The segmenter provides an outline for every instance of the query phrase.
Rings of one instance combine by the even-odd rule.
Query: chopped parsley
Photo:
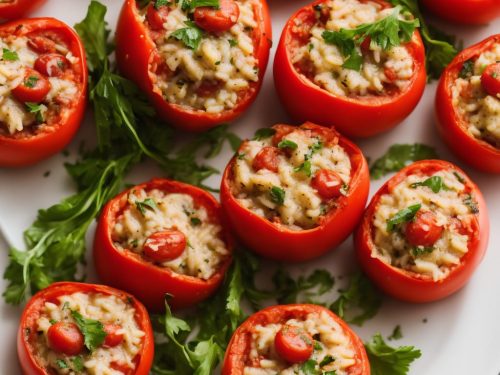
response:
[[[411,251],[411,253],[414,257],[418,257],[423,255],[432,253],[435,249],[434,247],[420,246],[416,246],[418,247],[414,247]]]
[[[24,85],[29,88],[34,88],[39,80],[40,79],[36,76],[30,76],[24,81]]]
[[[272,202],[276,203],[278,205],[282,205],[284,204],[285,196],[285,190],[279,187],[275,186],[273,186],[270,191],[270,195]]]
[[[190,220],[192,226],[197,226],[201,225],[202,221],[199,218],[195,217],[191,217]]]
[[[83,359],[81,356],[76,356],[78,357],[74,357],[72,361],[74,371],[80,372],[84,370],[84,366]]]
[[[170,36],[184,43],[185,46],[191,49],[196,50],[201,42],[202,36],[202,30],[198,28],[194,22],[190,21],[186,21],[185,23],[187,27],[179,29],[174,31]]]
[[[323,359],[319,364],[320,367],[322,367],[326,366],[331,363],[335,361],[335,357],[334,359],[331,355],[326,355]]]
[[[143,201],[135,201],[135,204],[140,213],[144,216],[146,212],[148,209],[152,211],[155,211],[153,210],[157,209],[157,205],[155,201],[154,200],[150,198],[147,198]]]
[[[295,142],[288,140],[281,140],[278,144],[278,148],[283,149],[288,148],[294,150],[298,148],[297,142],[296,144]]]
[[[155,9],[159,10],[161,7],[170,5],[172,3],[168,0],[156,0],[154,5]]]
[[[57,359],[56,362],[57,366],[61,369],[64,369],[68,368],[68,367],[67,363],[63,360],[61,359]]]
[[[9,50],[10,49],[4,48],[3,47],[3,52],[2,59],[8,61],[18,61],[19,59],[17,52]]]
[[[395,326],[390,336],[388,336],[388,340],[398,340],[402,338],[403,336],[402,332],[401,327],[402,326],[398,325],[396,326]]]
[[[442,190],[449,190],[449,188],[445,185],[442,177],[438,176],[433,176],[429,178],[428,178],[422,182],[417,182],[410,185],[410,187],[414,189],[420,186],[425,186],[430,188],[434,193],[438,193]]]
[[[42,111],[45,107],[41,104],[39,104],[31,102],[26,102],[25,105],[28,112],[35,115],[36,122],[40,124],[44,122],[44,119]]]
[[[243,160],[245,158],[246,154],[247,153],[238,153],[237,155],[237,159],[239,160]]]
[[[479,208],[477,203],[471,194],[468,194],[464,200],[463,201],[464,204],[470,209],[471,213],[475,214],[479,213]]]
[[[394,231],[397,225],[404,223],[409,222],[413,220],[416,214],[421,208],[421,204],[420,203],[413,205],[403,209],[398,212],[391,218],[387,220],[387,231],[390,232]]]
[[[453,173],[454,175],[460,183],[464,184],[465,182],[465,181],[464,177],[459,174],[458,172],[454,171]]]
[[[260,128],[262,129],[258,129],[255,133],[253,140],[261,140],[269,138],[275,135],[276,134],[276,130],[272,128]]]
[[[238,45],[238,41],[234,39],[229,39],[228,42],[231,47],[234,47]]]
[[[468,78],[472,76],[474,71],[474,62],[471,58],[463,63],[462,67],[459,73],[459,77],[464,79]]]
[[[97,347],[101,346],[105,339],[106,335],[103,324],[100,321],[91,319],[84,318],[79,312],[75,310],[71,310],[71,314],[73,318],[78,326],[84,337],[84,341],[85,345],[90,352],[94,351]]]
[[[312,173],[312,165],[310,161],[311,160],[305,160],[302,164],[297,167],[294,168],[294,172],[303,172],[306,176],[311,177]]]

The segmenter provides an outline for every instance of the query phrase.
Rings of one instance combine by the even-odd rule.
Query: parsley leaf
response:
[[[283,205],[285,200],[285,190],[277,186],[273,186],[270,191],[270,193],[271,201],[277,204],[278,205]]]
[[[57,359],[56,362],[57,366],[61,369],[64,369],[68,368],[68,367],[67,363],[63,360],[61,359]]]
[[[365,344],[370,364],[372,375],[405,375],[409,372],[410,365],[414,360],[421,357],[421,351],[412,346],[401,346],[397,348],[394,348],[387,345],[380,334],[375,334],[371,341]]]
[[[341,291],[339,298],[331,304],[330,309],[347,322],[357,325],[362,326],[365,321],[376,315],[382,303],[382,298],[380,293],[365,275],[360,272],[356,272],[351,277],[348,289]]]
[[[3,52],[2,59],[8,61],[18,61],[19,59],[17,52],[9,50],[10,49],[4,48],[3,47]]]
[[[40,124],[44,122],[44,118],[42,112],[42,111],[44,107],[40,104],[29,102],[25,102],[26,109],[27,109],[29,113],[34,114],[35,116],[36,121]]]
[[[187,27],[176,30],[170,34],[171,37],[183,42],[185,46],[191,49],[196,50],[201,42],[202,36],[202,30],[197,27],[194,23],[190,21],[185,21]]]
[[[190,0],[192,1],[188,1],[190,10],[191,9],[194,9],[198,7],[209,7],[218,8],[220,7],[219,0]],[[183,0],[185,1],[187,0]]]
[[[471,213],[475,214],[479,213],[479,209],[477,201],[475,200],[471,194],[468,194],[464,200],[463,201],[464,204],[468,207],[471,212]]]
[[[390,336],[388,336],[388,340],[398,340],[402,338],[403,336],[402,332],[401,327],[402,326],[398,325],[396,326],[395,326]]]
[[[150,198],[147,198],[143,201],[135,201],[135,204],[140,213],[144,216],[146,212],[147,209],[153,211],[158,208],[155,201],[154,200]]]
[[[410,187],[414,189],[420,186],[424,186],[428,187],[433,191],[431,192],[438,193],[442,190],[449,190],[449,189],[444,183],[442,177],[438,176],[433,176],[429,178],[428,178],[422,182],[417,182],[410,185]]]
[[[438,158],[436,151],[432,147],[422,144],[416,143],[414,144],[396,144],[390,147],[386,153],[372,164],[370,168],[370,174],[372,179],[378,179],[389,173],[398,171],[410,163],[421,160]]]
[[[278,148],[283,149],[288,148],[292,150],[298,149],[296,148],[298,147],[297,143],[293,142],[294,141],[287,140],[283,139],[285,140],[281,140],[278,144]]]
[[[310,160],[305,160],[302,164],[297,167],[294,168],[294,172],[298,173],[299,172],[303,172],[306,176],[311,177],[312,173],[312,165]]]
[[[310,359],[306,361],[300,366],[300,369],[304,375],[318,375],[322,373],[320,371],[316,369],[317,363],[312,359]]]
[[[91,319],[84,318],[79,312],[75,310],[71,310],[71,314],[73,318],[78,326],[84,337],[84,341],[85,345],[89,351],[93,351],[97,348],[102,345],[105,339],[106,335],[103,324],[100,321]]]
[[[463,63],[462,67],[459,73],[459,77],[465,79],[473,75],[474,67],[474,62],[471,58]]]
[[[39,80],[40,79],[36,76],[30,76],[24,81],[24,85],[29,88],[31,88],[35,87],[35,86]]]
[[[273,136],[276,134],[276,130],[272,128],[260,128],[262,129],[258,129],[255,133],[253,140],[261,140],[272,137]]]
[[[435,248],[431,246],[432,247],[422,246],[415,246],[411,251],[411,255],[412,253],[413,257],[419,257],[419,256],[431,253],[435,250]]]
[[[154,5],[155,9],[159,10],[161,7],[170,5],[170,0],[156,0]]]
[[[76,356],[78,357],[74,357],[72,361],[73,365],[73,369],[78,372],[80,372],[84,370],[83,358],[80,356]]]
[[[390,232],[394,231],[395,227],[400,224],[412,221],[416,214],[421,208],[421,204],[420,203],[412,205],[397,212],[394,216],[387,220],[387,231]]]
[[[297,279],[293,279],[284,269],[280,268],[273,275],[272,280],[276,290],[276,295],[277,301],[281,304],[287,304],[300,302],[317,303],[311,300],[311,297],[315,295],[317,296],[322,295],[331,290],[335,281],[332,275],[326,270],[317,269],[307,276],[301,276]],[[299,299],[304,293],[305,301],[299,300]]]

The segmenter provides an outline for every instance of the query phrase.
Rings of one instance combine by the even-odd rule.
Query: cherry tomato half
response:
[[[453,22],[461,24],[485,24],[500,17],[500,2],[497,0],[421,0],[424,8],[444,19]]]
[[[489,223],[486,205],[483,197],[479,189],[462,170],[448,162],[437,160],[425,160],[410,165],[399,172],[382,186],[373,197],[354,235],[354,243],[358,259],[363,270],[380,289],[393,297],[404,301],[421,303],[442,299],[456,292],[465,285],[472,275],[485,255],[489,236]],[[455,173],[463,179],[464,189],[477,201],[478,213],[473,214],[466,227],[460,221],[457,225],[455,217],[451,221],[455,227],[460,226],[470,236],[467,246],[468,250],[460,259],[460,263],[452,267],[444,278],[434,281],[432,277],[393,266],[372,255],[375,250],[373,220],[376,209],[383,195],[389,194],[403,181],[409,176],[417,174],[427,176],[440,171],[450,171]],[[426,241],[421,240],[415,241],[419,245],[426,245],[431,243],[434,238],[430,238],[427,231],[420,231]]]
[[[22,17],[34,11],[39,7],[47,1],[45,0],[11,0],[13,1],[0,2],[0,20],[14,20]]]
[[[52,53],[48,53],[39,56],[35,62],[34,67],[37,71],[46,76],[51,77],[60,77],[64,72],[70,65],[68,59],[64,56],[60,54]]]
[[[459,157],[464,161],[479,170],[490,173],[500,173],[500,149],[489,143],[481,139],[474,137],[468,130],[469,125],[463,117],[458,111],[454,101],[452,89],[465,64],[470,61],[474,61],[485,51],[489,50],[496,44],[500,44],[500,34],[496,34],[472,46],[465,49],[458,54],[443,72],[436,93],[436,103],[437,127],[442,138],[450,149]]]
[[[437,224],[436,216],[433,212],[419,210],[415,217],[411,222],[406,225],[405,234],[407,240],[411,245],[429,247],[433,246],[441,236],[444,229],[443,227]]]
[[[123,333],[118,332],[123,328],[118,325],[114,324],[105,324],[104,327],[104,331],[106,332],[106,336],[104,341],[103,346],[108,347],[115,347],[119,345],[123,340],[124,336]]]
[[[38,333],[38,320],[46,302],[55,302],[59,297],[76,293],[96,293],[115,297],[131,306],[135,311],[134,317],[138,327],[145,334],[141,339],[141,349],[133,361],[135,370],[128,368],[125,374],[132,375],[148,375],[152,365],[154,352],[154,341],[152,328],[148,313],[145,308],[136,298],[131,295],[108,286],[73,282],[60,282],[53,284],[34,295],[25,307],[21,317],[17,338],[17,350],[19,362],[24,375],[49,375],[55,373],[41,364],[45,362],[39,359],[37,331]],[[72,356],[83,352],[83,336],[73,323],[57,322],[48,329],[49,346],[54,350]],[[117,341],[119,336],[112,333],[109,325],[104,324],[104,328],[107,333],[104,344],[108,343],[110,348]]]
[[[422,96],[426,83],[425,60],[424,47],[419,32],[415,30],[412,40],[404,46],[413,58],[413,73],[406,88],[402,90],[391,90],[383,95],[369,95],[361,97],[355,96],[351,97],[334,95],[319,86],[304,74],[299,71],[292,59],[293,50],[309,43],[310,28],[317,21],[315,9],[328,0],[318,0],[298,10],[288,21],[282,33],[276,53],[274,64],[274,79],[277,92],[282,103],[287,111],[294,121],[299,122],[309,121],[326,126],[334,126],[340,133],[349,137],[368,137],[389,130],[405,119],[413,110]],[[389,2],[382,0],[368,0],[386,7],[390,7]]]
[[[38,103],[44,101],[51,88],[50,82],[36,70],[30,68],[26,68],[24,78],[22,82],[16,87],[12,91],[13,96],[19,101],[24,103],[29,102],[33,102]]]
[[[500,63],[496,63],[488,65],[484,70],[481,76],[481,83],[486,92],[490,95],[495,96],[500,95]]]
[[[156,26],[150,26],[154,33],[147,27],[149,23],[157,25],[154,21],[143,22],[138,13],[139,0],[126,0],[123,5],[116,31],[116,56],[118,66],[123,75],[135,82],[147,95],[157,111],[158,115],[170,124],[182,129],[190,131],[203,131],[223,123],[231,121],[242,115],[255,99],[260,89],[266,69],[272,40],[271,25],[268,7],[265,0],[256,0],[253,7],[257,26],[252,31],[252,37],[254,48],[254,55],[258,63],[258,81],[250,83],[249,87],[239,93],[238,101],[234,107],[217,113],[210,113],[204,110],[198,110],[188,106],[175,104],[166,101],[160,90],[156,87],[157,71],[152,71],[152,67],[158,66],[159,55],[153,37],[161,29]],[[219,20],[211,25],[216,25],[220,27]],[[227,6],[224,0],[221,5]],[[236,2],[232,0],[228,4]],[[214,12],[211,8],[208,12]]]
[[[322,169],[317,172],[311,182],[312,187],[316,189],[321,197],[326,200],[338,197],[341,195],[341,191],[343,183],[341,177],[335,172],[331,170],[326,169]]]
[[[306,304],[292,304],[288,305],[279,305],[266,308],[252,315],[244,322],[240,325],[234,333],[227,347],[222,368],[222,375],[243,375],[245,372],[245,367],[252,364],[249,355],[252,345],[253,335],[256,326],[265,326],[273,324],[285,324],[289,319],[305,320],[309,314],[326,314],[336,322],[350,343],[354,356],[354,364],[348,368],[348,374],[365,375],[370,375],[370,367],[367,355],[363,344],[359,337],[353,332],[345,322],[329,310],[321,306]],[[275,347],[279,353],[281,345],[282,339],[277,337],[283,335],[283,329],[275,337],[275,343],[280,343]],[[307,360],[305,350],[300,357],[301,360]],[[293,356],[289,362],[296,363],[297,357]],[[313,340],[308,334],[306,340],[311,339],[311,344]],[[310,345],[306,345],[308,353]]]
[[[279,150],[275,147],[264,147],[255,157],[253,162],[252,167],[254,171],[258,171],[262,169],[266,169],[273,172],[278,172],[278,160]]]
[[[314,350],[313,339],[311,335],[299,328],[285,325],[277,333],[274,340],[275,348],[279,356],[291,364],[303,362],[310,358]]]
[[[196,7],[194,14],[194,22],[201,28],[210,32],[221,32],[229,30],[237,21],[240,13],[238,4],[233,0],[220,0],[218,9],[214,9],[213,7]]]
[[[164,230],[166,231],[156,232],[147,238],[144,244],[144,254],[149,258],[157,262],[165,262],[176,258],[180,256],[186,248],[187,242],[185,235],[181,232],[177,230]]]
[[[148,7],[146,15],[146,19],[151,29],[154,30],[159,31],[163,29],[163,26],[167,19],[168,13],[169,15],[170,10],[168,6],[161,6],[157,9],[152,2]]]

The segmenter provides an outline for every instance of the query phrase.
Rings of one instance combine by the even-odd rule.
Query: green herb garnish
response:
[[[196,50],[201,42],[202,36],[202,30],[198,28],[194,22],[190,21],[186,21],[185,23],[187,27],[176,30],[170,34],[171,37],[183,42],[185,46],[191,49]]]
[[[10,49],[4,48],[3,47],[3,52],[2,59],[8,61],[18,61],[19,59],[17,52],[9,50]]]
[[[283,140],[278,143],[278,148],[283,149],[287,148],[293,150],[297,149],[298,145],[294,142],[289,140]]]
[[[285,196],[285,190],[279,187],[275,186],[273,186],[270,191],[270,193],[271,201],[277,204],[278,205],[282,205],[284,204]]]
[[[103,324],[100,321],[91,319],[84,318],[80,313],[75,310],[71,310],[71,314],[77,325],[82,333],[84,337],[84,341],[85,345],[90,352],[94,351],[98,347],[102,345],[105,339],[106,335]]]
[[[387,220],[387,232],[393,232],[397,225],[411,221],[412,221],[416,214],[421,208],[422,205],[420,203],[408,207],[403,209],[398,212],[391,218]]]
[[[269,138],[275,135],[276,134],[276,130],[272,128],[260,128],[262,129],[258,129],[255,133],[253,140],[258,140],[258,141]]]
[[[140,213],[144,216],[147,210],[156,211],[154,210],[158,208],[156,203],[153,199],[149,198],[147,198],[143,201],[136,201],[134,202],[136,206]]]
[[[434,193],[438,193],[442,190],[449,190],[449,188],[445,185],[443,180],[442,177],[438,176],[433,176],[429,178],[428,178],[422,182],[417,182],[410,185],[410,187],[414,189],[420,186],[425,186],[430,188]]]

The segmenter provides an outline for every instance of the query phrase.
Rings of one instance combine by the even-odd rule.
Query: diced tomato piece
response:
[[[233,0],[220,0],[218,9],[211,7],[199,7],[195,9],[194,18],[195,23],[201,28],[210,32],[221,32],[229,30],[238,20],[240,12],[238,4]]]
[[[343,184],[341,177],[335,172],[331,170],[327,169],[320,169],[313,178],[311,182],[311,186],[316,189],[318,193],[322,198],[326,200],[331,199],[338,197],[342,195],[341,191]]]
[[[365,38],[361,44],[360,45],[361,52],[364,54],[366,54],[370,53],[370,49],[371,39],[370,37],[365,37]]]
[[[287,325],[286,325],[276,334],[274,343],[276,351],[280,357],[290,363],[299,363],[308,360],[312,355],[314,348],[313,344],[314,342],[312,337],[301,328]]]
[[[163,30],[164,26],[163,26],[167,19],[170,9],[168,6],[162,6],[157,9],[152,2],[148,7],[146,15],[146,19],[149,25],[152,30]]]
[[[64,56],[60,54],[54,53],[50,53],[48,54],[44,54],[39,56],[35,62],[34,67],[37,71],[46,76],[51,77],[60,77],[64,72],[70,65],[68,59]]]
[[[50,327],[47,332],[48,346],[56,352],[65,354],[71,356],[77,355],[81,353],[84,347],[84,338],[77,325],[73,323],[63,322],[57,322]]]
[[[391,83],[397,80],[397,75],[394,71],[393,69],[386,67],[384,69],[384,73],[389,82],[391,82]]]
[[[124,337],[123,334],[118,332],[122,327],[118,325],[114,324],[105,324],[104,327],[104,331],[106,332],[106,336],[103,345],[105,347],[115,347],[119,345],[123,340]]]
[[[163,262],[175,259],[181,255],[185,249],[187,244],[187,240],[184,233],[174,229],[170,229],[154,233],[147,238],[144,244],[143,249],[145,256],[157,262]]]
[[[28,40],[28,46],[35,51],[39,53],[52,53],[56,52],[56,43],[52,40],[44,36],[31,36]]]
[[[481,76],[481,83],[484,89],[489,95],[496,96],[500,94],[500,61],[489,65],[485,68]]]
[[[266,169],[274,173],[278,172],[278,164],[279,162],[278,157],[280,152],[278,148],[270,146],[266,146],[259,151],[255,157],[252,163],[252,167],[254,171],[258,171],[262,169]]]
[[[219,81],[215,81],[203,80],[199,87],[196,90],[196,94],[202,97],[206,97],[213,96],[221,87],[223,83]]]
[[[275,130],[275,133],[272,140],[273,145],[277,146],[282,140],[283,138],[294,130],[296,129],[296,127],[289,125],[281,124],[277,124],[279,125],[275,125],[271,128]]]
[[[51,88],[50,82],[43,76],[37,71],[31,68],[26,68],[25,71],[24,80],[16,87],[12,91],[13,96],[18,100],[22,102],[33,102],[37,103],[41,102],[45,99]]]
[[[406,238],[409,243],[414,246],[424,246],[429,247],[434,245],[436,241],[438,241],[441,236],[444,229],[443,227],[437,224],[435,214],[430,211],[423,211],[421,210],[417,212],[413,221],[407,224],[405,231]]]

